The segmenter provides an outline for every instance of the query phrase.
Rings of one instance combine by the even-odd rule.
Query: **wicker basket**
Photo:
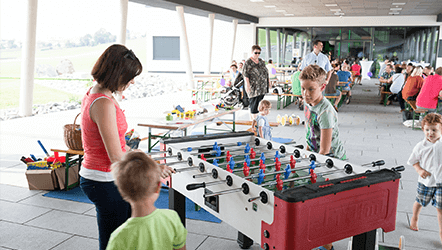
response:
[[[81,113],[80,113],[75,117],[74,121],[74,124],[68,124],[64,125],[64,140],[67,147],[72,150],[83,150],[81,133],[80,126],[81,125],[76,124],[76,121],[78,117]]]

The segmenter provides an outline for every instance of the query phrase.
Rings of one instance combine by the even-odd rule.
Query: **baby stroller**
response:
[[[226,92],[221,99],[221,103],[223,103],[226,105],[230,106],[234,106],[238,104],[242,104],[243,108],[248,107],[249,103],[248,98],[246,91],[245,92],[243,87],[241,90],[241,88],[244,84],[244,80],[243,76],[240,72],[235,80],[233,86],[229,87],[226,88]]]

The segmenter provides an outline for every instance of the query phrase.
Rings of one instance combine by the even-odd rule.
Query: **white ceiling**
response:
[[[259,0],[202,0],[202,1],[247,14],[258,17],[281,17],[292,16],[299,17],[330,16],[335,16],[341,13],[346,16],[388,16],[390,12],[397,12],[397,15],[436,15],[442,13],[442,0],[377,0],[262,0],[262,2],[254,2]],[[324,6],[327,4],[338,4],[333,7]],[[392,3],[405,3],[405,5],[395,5]],[[400,10],[389,10],[392,8],[403,8]],[[277,7],[270,8],[264,7],[272,5]],[[332,9],[341,9],[341,11],[332,11]],[[278,12],[275,10],[285,10],[285,12]]]

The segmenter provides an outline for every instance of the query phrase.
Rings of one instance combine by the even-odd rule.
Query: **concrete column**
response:
[[[293,33],[293,38],[292,49],[292,53],[291,58],[293,61],[294,53],[294,52],[296,48],[296,40],[297,42],[296,35],[298,33]]]
[[[306,39],[304,39],[303,54],[303,56],[304,58],[307,53],[308,40]]]
[[[214,22],[215,14],[211,13],[213,14],[209,14],[209,39],[208,54],[208,58],[207,67],[205,71],[206,76],[207,75],[211,73],[211,64],[212,52],[213,42],[213,38]]]
[[[430,55],[431,53],[430,48],[431,32],[431,28],[430,28],[428,29],[427,30],[425,44],[425,62],[428,63],[430,62]]]
[[[437,29],[438,28],[435,27],[431,28],[431,33],[429,47],[429,58],[428,63],[429,61],[430,65],[434,65],[433,60],[434,62],[435,56],[434,48],[435,42],[435,38],[437,30]]]
[[[442,46],[439,41],[438,41],[436,48],[436,64],[435,68],[441,67],[442,65],[442,54],[438,54],[439,48],[437,46]],[[437,39],[440,40],[442,40],[442,34],[441,29],[442,31],[442,25],[441,25],[437,28],[436,28],[438,31],[438,36],[435,36],[439,38]]]
[[[283,49],[282,52],[282,62],[283,66],[285,64],[286,52],[287,43],[288,35],[288,31],[285,31],[284,34],[283,44],[282,49]]]
[[[419,48],[420,50],[419,45],[420,45],[419,42],[420,35],[418,31],[415,35],[415,61],[420,61],[418,60],[419,56]]]
[[[233,60],[233,56],[235,47],[236,36],[236,32],[238,23],[238,19],[234,19],[232,22],[233,26],[233,39],[232,44],[231,55],[229,65],[230,65]]]
[[[186,74],[188,79],[187,81],[187,85],[189,89],[193,89],[195,88],[193,78],[193,74],[191,62],[189,45],[187,35],[186,25],[185,22],[183,6],[176,6],[176,10],[178,15],[179,22],[181,27],[181,39],[180,39],[182,43],[184,55],[184,61],[186,65]]]
[[[276,60],[273,60],[275,65],[277,66],[275,67],[279,67],[281,62],[280,63],[281,47],[281,41],[280,37],[281,31],[280,29],[277,29],[277,46],[276,50],[277,50],[276,54],[276,58],[275,58]],[[274,62],[276,61],[276,63]]]
[[[270,29],[268,28],[266,28],[266,42],[267,56],[266,61],[268,61],[271,57],[271,44],[270,33]]]
[[[253,43],[254,45],[257,44],[257,29],[256,25],[257,27],[256,23],[251,23],[252,31]]]
[[[117,43],[120,44],[125,45],[126,43],[127,24],[128,4],[128,0],[120,0],[120,17],[119,32],[117,38]]]
[[[31,116],[32,114],[33,97],[34,79],[35,60],[36,38],[37,10],[38,4],[38,0],[27,0],[26,27],[25,33],[26,32],[23,44],[22,53],[21,78],[20,92],[19,107],[19,116]]]
[[[419,54],[419,61],[423,60],[424,58],[424,52],[425,32],[423,29],[420,33],[420,37]]]

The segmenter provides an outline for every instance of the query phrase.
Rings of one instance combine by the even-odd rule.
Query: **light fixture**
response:
[[[392,3],[392,5],[405,5],[407,3]]]
[[[276,6],[274,5],[266,5],[263,7],[268,8],[276,8]]]
[[[274,10],[277,12],[288,12],[285,10]]]
[[[286,16],[294,16],[294,14],[283,14]]]
[[[403,9],[401,8],[390,8],[390,10],[394,11],[398,11]]]
[[[397,15],[401,13],[398,12],[389,12],[390,15]]]
[[[264,0],[249,0],[252,2],[264,2]]]
[[[341,16],[346,14],[341,12],[337,12],[333,14],[336,15],[340,15]]]
[[[330,9],[330,11],[341,11],[341,9]]]
[[[339,5],[336,4],[325,4],[326,7],[335,7]]]

